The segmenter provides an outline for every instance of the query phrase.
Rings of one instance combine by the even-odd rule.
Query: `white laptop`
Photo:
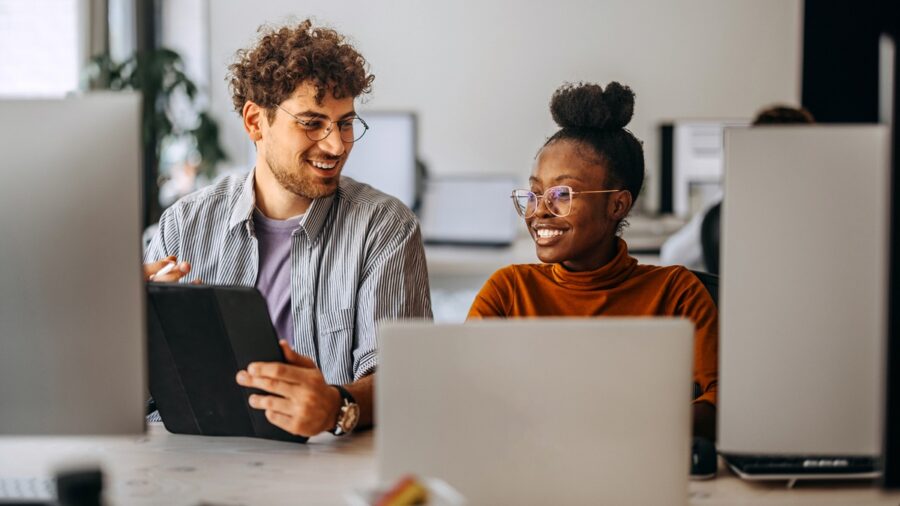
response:
[[[421,212],[421,223],[423,240],[430,245],[485,246],[502,247],[512,245],[522,225],[522,220],[518,217],[510,200],[511,191],[520,186],[516,177],[498,176],[458,176],[454,177],[432,178],[426,181]]]
[[[691,436],[690,414],[694,325],[687,320],[671,318],[604,318],[600,319],[531,319],[482,321],[456,325],[404,322],[384,323],[380,328],[376,444],[379,479],[387,484],[407,473],[442,479],[458,490],[470,504],[622,504],[675,505],[687,503]]]
[[[726,189],[723,203],[719,415],[718,449],[743,477],[756,479],[874,477],[880,452],[886,322],[889,191],[887,128],[882,126],[821,126],[778,126],[726,131]]]

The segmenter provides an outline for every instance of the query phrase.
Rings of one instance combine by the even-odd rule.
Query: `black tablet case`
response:
[[[246,436],[304,443],[307,438],[293,435],[273,425],[266,419],[264,411],[251,408],[247,401],[251,393],[266,393],[238,385],[235,380],[236,373],[254,361],[284,361],[264,298],[255,288],[175,284],[147,283],[149,387],[166,429],[173,433],[218,436]]]

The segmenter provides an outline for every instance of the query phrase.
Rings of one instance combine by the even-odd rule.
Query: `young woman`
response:
[[[540,149],[530,180],[530,190],[515,190],[512,196],[518,212],[524,219],[542,264],[511,265],[494,273],[479,292],[469,312],[469,318],[557,316],[685,316],[696,325],[694,345],[694,381],[699,384],[701,393],[694,401],[694,434],[713,438],[715,433],[715,408],[717,388],[717,355],[718,323],[715,303],[697,277],[683,267],[659,267],[640,264],[628,254],[627,245],[618,235],[626,224],[625,220],[640,192],[644,176],[644,161],[641,142],[625,128],[633,115],[634,93],[627,87],[613,81],[605,89],[595,84],[566,85],[555,91],[550,104],[552,116],[560,128]]]

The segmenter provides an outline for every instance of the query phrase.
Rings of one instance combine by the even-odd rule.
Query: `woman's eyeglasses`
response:
[[[346,143],[352,143],[357,141],[365,134],[369,127],[366,122],[357,116],[346,118],[335,122],[327,118],[311,117],[304,117],[292,114],[280,105],[276,106],[292,117],[296,122],[305,132],[309,139],[316,142],[323,140],[330,135],[336,124],[338,129],[341,140]]]
[[[605,190],[575,191],[569,186],[555,186],[548,189],[542,194],[537,194],[531,191],[522,189],[514,190],[511,196],[517,212],[523,218],[530,218],[536,213],[540,201],[542,201],[549,212],[558,217],[564,217],[570,214],[573,197],[578,194],[598,194],[619,192],[624,190]]]

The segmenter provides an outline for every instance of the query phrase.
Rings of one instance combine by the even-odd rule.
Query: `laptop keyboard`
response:
[[[760,455],[740,456],[725,456],[726,461],[743,473],[750,475],[813,475],[862,474],[875,472],[878,468],[878,461],[875,457],[791,456],[764,456]]]
[[[34,477],[0,477],[0,502],[12,500],[52,501],[56,499],[56,492],[55,481],[51,479]]]

